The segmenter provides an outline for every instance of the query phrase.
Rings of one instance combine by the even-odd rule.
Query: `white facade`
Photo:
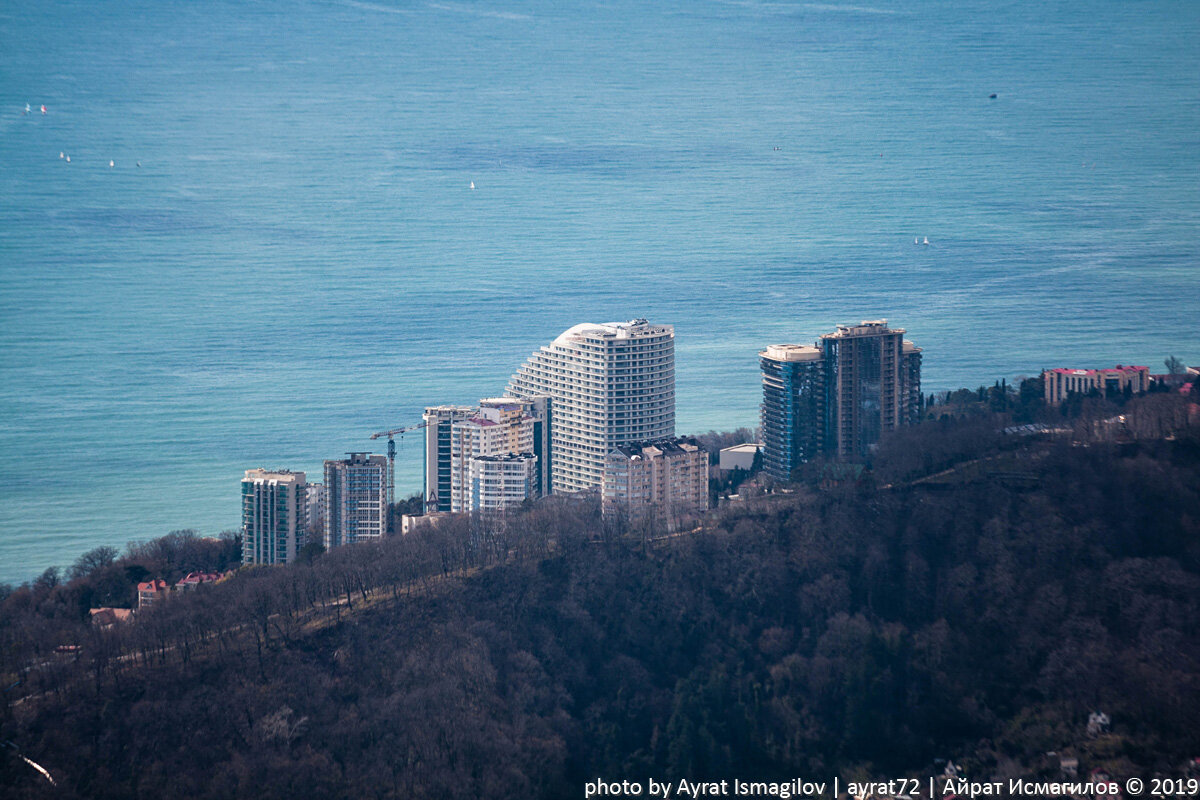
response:
[[[479,472],[487,469],[477,470],[475,461],[485,458],[522,454],[529,457],[522,461],[522,470],[533,469],[532,479],[522,478],[522,493],[516,502],[537,496],[537,458],[533,455],[536,420],[529,413],[529,403],[515,398],[495,398],[482,400],[476,414],[468,419],[451,423],[450,444],[450,511],[459,512],[474,510],[479,507],[478,491],[473,490]],[[511,506],[513,497],[506,493],[500,498],[490,498],[490,505]]]
[[[323,538],[324,526],[324,513],[326,500],[323,483],[310,483],[305,486],[306,509],[305,530],[311,535],[315,536],[317,541]]]
[[[452,427],[455,422],[470,419],[476,412],[475,408],[467,406],[444,405],[426,407],[422,418],[425,424],[425,446],[424,512],[429,513],[451,511],[451,441]]]
[[[278,471],[253,469],[245,471],[241,489],[242,509],[243,564],[279,564],[293,562],[304,543],[306,520],[306,477],[304,472]]]
[[[737,469],[748,471],[753,468],[754,460],[762,446],[756,443],[745,443],[721,449],[719,453],[719,469],[726,471]]]
[[[386,456],[352,452],[347,459],[327,460],[325,466],[324,543],[326,550],[346,544],[383,538],[387,528],[387,488],[388,466]]]
[[[674,329],[669,325],[655,325],[641,319],[625,323],[583,324],[572,327],[530,357],[511,378],[506,394],[523,398],[544,395],[551,397],[550,447],[552,487],[554,492],[575,492],[597,487],[602,483],[605,457],[616,446],[630,442],[674,437],[675,422]]]
[[[470,460],[469,472],[464,511],[485,512],[501,511],[520,505],[523,501],[532,496],[537,474],[537,458],[530,453],[477,457]]]

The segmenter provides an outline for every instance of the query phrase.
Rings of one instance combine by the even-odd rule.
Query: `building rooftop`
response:
[[[304,481],[305,477],[305,473],[301,471],[295,472],[290,470],[282,469],[269,470],[262,468],[245,470],[243,481],[258,481],[263,480],[270,481],[285,482]]]
[[[496,397],[492,398],[484,398],[480,400],[479,405],[483,407],[495,408],[499,410],[510,411],[515,411],[520,410],[524,407],[525,403],[516,398],[508,397]]]
[[[1128,373],[1133,373],[1145,371],[1148,372],[1150,368],[1143,366],[1121,365],[1119,364],[1112,368],[1087,369],[1056,368],[1045,371],[1057,374],[1082,376],[1121,372]]]
[[[120,622],[128,621],[133,616],[133,610],[125,608],[105,607],[99,608],[90,608],[89,611],[92,623],[100,627],[105,627]]]
[[[471,460],[483,462],[520,462],[534,460],[538,457],[531,453],[509,453],[501,455],[477,456]]]
[[[332,459],[326,460],[325,464],[342,464],[350,466],[376,466],[382,463],[386,463],[386,457],[382,455],[374,455],[370,453],[362,452],[349,452],[346,459]]]
[[[777,345],[770,345],[763,351],[759,353],[760,357],[767,358],[775,361],[786,362],[816,361],[822,358],[821,352],[817,347],[804,345],[790,344],[781,344]]]
[[[906,329],[889,329],[885,318],[878,320],[864,320],[857,325],[845,324],[839,324],[835,333],[825,334],[821,338],[840,338],[858,336],[873,336],[883,334],[904,334]]]
[[[206,583],[219,581],[223,575],[216,573],[211,573],[191,572],[184,578],[179,581],[176,585]]]
[[[649,334],[673,332],[673,327],[669,325],[653,325],[644,319],[636,319],[627,322],[583,323],[573,326],[562,333],[554,340],[554,344],[563,344],[585,337],[612,338],[627,338],[632,334]]]
[[[674,439],[661,439],[643,442],[634,442],[615,446],[612,452],[618,452],[630,459],[640,459],[643,455],[672,454],[697,451],[699,446],[695,439],[684,437],[678,437]]]

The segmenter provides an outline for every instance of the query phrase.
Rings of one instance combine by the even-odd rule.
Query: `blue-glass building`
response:
[[[782,481],[790,480],[794,469],[824,450],[825,411],[826,405],[825,366],[821,351],[816,347],[796,345],[772,345],[760,353],[763,388],[763,402],[761,408],[761,434],[763,445],[763,468],[767,475]]]
[[[821,336],[814,346],[772,345],[759,354],[763,385],[761,417],[764,471],[778,480],[790,480],[796,467],[821,453],[855,461],[868,459],[884,431],[917,421],[920,411],[920,383],[921,349],[903,339],[904,329],[888,329],[886,319],[839,326],[835,332]]]

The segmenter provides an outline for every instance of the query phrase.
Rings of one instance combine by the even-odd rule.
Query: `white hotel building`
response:
[[[640,319],[627,322],[577,325],[562,333],[549,345],[534,353],[510,380],[506,394],[524,399],[547,394],[551,399],[550,447],[553,492],[575,492],[601,486],[606,455],[621,444],[674,437],[675,425],[674,326],[656,325]]]

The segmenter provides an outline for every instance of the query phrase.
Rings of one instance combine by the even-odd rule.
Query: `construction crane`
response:
[[[419,424],[375,433],[370,436],[370,440],[376,440],[386,436],[388,440],[388,456],[389,470],[387,488],[387,501],[389,509],[394,505],[394,488],[395,482],[394,465],[396,450],[394,437],[428,427],[428,421]]]

